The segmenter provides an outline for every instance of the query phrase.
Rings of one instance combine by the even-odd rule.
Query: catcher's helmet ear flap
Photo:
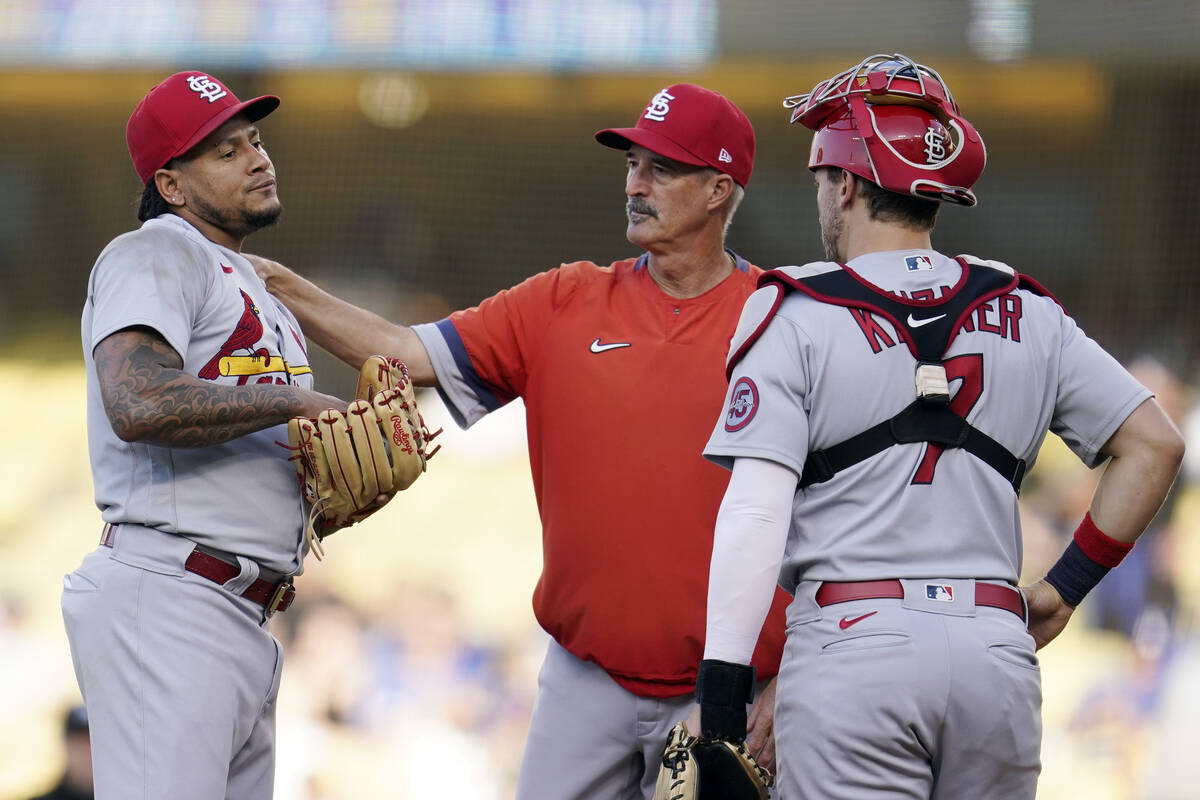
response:
[[[786,99],[783,106],[792,110],[792,120],[815,130],[808,167],[830,166],[844,168],[891,191],[969,206],[977,202],[971,188],[982,172],[986,159],[985,143],[969,122],[959,115],[957,106],[943,80],[934,71],[898,54],[872,56],[853,68],[818,84],[811,92]]]

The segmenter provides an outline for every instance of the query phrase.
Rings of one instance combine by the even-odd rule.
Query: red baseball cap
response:
[[[253,122],[265,117],[279,106],[279,97],[267,94],[242,103],[225,85],[203,72],[188,71],[174,74],[153,88],[140,102],[129,119],[126,130],[126,141],[136,172],[144,184],[173,158],[183,155],[235,115],[243,113]]]
[[[755,148],[755,135],[750,121],[740,109],[719,93],[691,84],[675,84],[662,89],[652,98],[633,128],[618,128],[601,130],[594,135],[599,144],[626,151],[632,144],[638,144],[660,155],[688,164],[711,167],[729,175],[740,185],[746,187],[752,173]]]

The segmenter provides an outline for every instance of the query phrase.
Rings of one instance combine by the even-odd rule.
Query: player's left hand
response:
[[[427,461],[438,448],[427,448],[432,437],[420,415],[406,367],[398,360],[372,355],[362,366],[355,400],[344,411],[325,409],[317,418],[295,417],[288,424],[288,449],[292,451],[303,496],[313,506],[306,532],[311,550],[319,560],[323,555],[322,539],[371,515],[400,491],[408,488],[425,470]]]
[[[689,731],[697,731],[701,730],[701,708],[699,703],[693,703],[689,714],[685,720],[685,725]]]
[[[746,745],[762,767],[773,773],[775,769],[775,760],[776,752],[773,726],[774,720],[774,707],[777,681],[777,677],[772,677],[766,684],[752,705],[747,721],[747,732]],[[701,729],[701,717],[700,704],[693,704],[691,711],[685,721],[688,730],[697,731]]]
[[[1066,626],[1075,608],[1067,604],[1053,587],[1043,579],[1032,584],[1020,588],[1025,597],[1029,613],[1028,629],[1035,641],[1036,649],[1041,649],[1059,635]]]
[[[775,758],[776,754],[773,724],[777,676],[769,680],[753,703],[747,721],[747,746],[762,767],[773,773],[775,769]],[[697,727],[699,722],[697,715]]]
[[[685,721],[674,726],[669,735],[652,800],[768,800],[774,776],[761,765],[757,763],[743,744],[723,739],[707,739],[690,734],[691,729],[699,730],[701,723],[701,706],[696,702]]]

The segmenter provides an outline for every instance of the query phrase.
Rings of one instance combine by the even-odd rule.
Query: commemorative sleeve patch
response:
[[[759,403],[759,394],[755,383],[749,377],[740,377],[731,390],[729,406],[726,413],[724,428],[729,432],[736,432],[746,427],[756,415]]]

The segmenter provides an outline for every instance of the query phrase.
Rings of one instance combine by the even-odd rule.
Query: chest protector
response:
[[[881,290],[845,268],[799,278],[777,269],[761,275],[759,287],[777,283],[781,290],[767,319],[773,316],[787,291],[802,291],[820,302],[860,309],[889,320],[916,360],[914,401],[895,416],[835,445],[809,453],[799,483],[800,488],[830,480],[835,474],[899,444],[926,442],[946,448],[961,448],[988,464],[1018,491],[1028,464],[950,408],[950,395],[943,359],[951,344],[971,314],[984,303],[1022,287],[1042,296],[1051,296],[1042,286],[1002,265],[975,262],[958,257],[964,275],[957,285],[937,300],[912,300]],[[765,320],[730,360],[731,366],[766,326]]]

